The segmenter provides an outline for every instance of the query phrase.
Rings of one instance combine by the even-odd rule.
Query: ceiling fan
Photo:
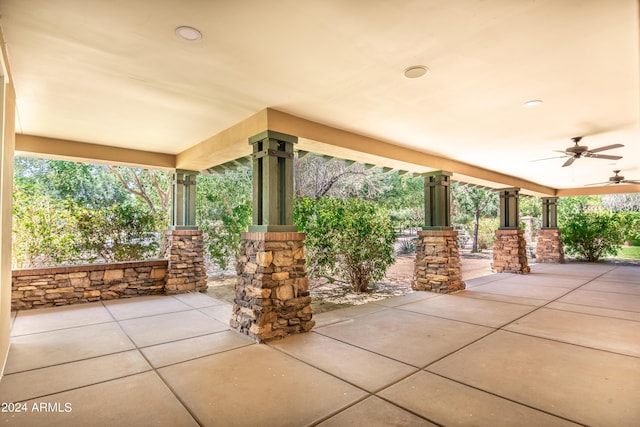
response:
[[[586,184],[585,186],[598,185],[607,185],[625,183],[636,184],[640,184],[640,180],[628,180],[623,176],[619,175],[620,170],[615,170],[613,171],[615,175],[609,178],[608,182],[603,182],[590,184]]]
[[[595,148],[590,150],[587,146],[579,145],[580,142],[583,137],[580,136],[571,138],[574,143],[574,146],[568,147],[564,151],[554,150],[556,152],[564,153],[564,156],[553,157],[535,160],[533,161],[538,161],[559,158],[570,157],[562,166],[563,167],[569,166],[577,159],[584,157],[604,159],[614,160],[618,160],[622,158],[622,156],[618,156],[599,154],[598,153],[607,150],[623,147],[623,144],[616,144]]]

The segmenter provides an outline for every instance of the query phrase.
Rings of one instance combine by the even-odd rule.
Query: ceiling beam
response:
[[[375,163],[370,156],[380,159],[387,159],[385,166],[397,167],[393,164],[389,164],[389,160],[436,170],[446,170],[461,175],[493,183],[497,186],[512,187],[517,187],[536,195],[556,195],[556,189],[538,184],[522,179],[454,160],[399,146],[383,141],[297,117],[280,111],[268,108],[267,112],[269,129],[300,137],[298,148],[308,151],[317,152],[343,158],[347,158],[364,163]],[[418,173],[425,170],[413,170]]]
[[[215,135],[214,135],[178,154],[176,160],[176,167],[181,169],[194,170],[202,170],[240,158],[252,154],[252,147],[248,144],[248,139],[268,129],[267,110],[265,109]]]
[[[598,195],[614,194],[635,193],[640,192],[640,185],[636,184],[613,184],[615,185],[582,187],[572,188],[558,189],[556,196],[561,197],[577,196]]]
[[[15,154],[64,160],[98,163],[156,169],[174,169],[176,165],[176,155],[153,152],[110,146],[53,138],[22,134],[16,134]]]

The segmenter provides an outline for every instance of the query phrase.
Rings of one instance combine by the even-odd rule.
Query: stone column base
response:
[[[563,244],[560,230],[556,228],[541,228],[538,233],[537,247],[536,252],[536,261],[540,263],[564,263],[564,257]]]
[[[498,229],[495,233],[496,238],[493,248],[493,259],[492,268],[495,272],[500,273],[506,272],[522,274],[528,274],[530,271],[526,254],[526,241],[524,238],[524,230],[514,229]]]
[[[449,293],[465,289],[466,285],[462,280],[458,246],[457,231],[447,231],[425,230],[418,232],[418,238],[414,277],[412,284],[412,289],[418,291],[427,291],[439,293]]]
[[[304,243],[305,233],[289,232],[248,232],[242,234],[241,248],[237,260],[236,270],[238,275],[238,281],[235,288],[235,299],[230,323],[231,327],[259,342],[263,342],[310,330],[316,324],[312,319],[312,311],[308,280],[306,276],[303,241]]]
[[[197,291],[199,292],[206,291],[207,287],[207,279],[204,265],[203,250],[203,235],[201,230],[166,230],[164,237],[164,254],[168,262],[165,290],[167,295]]]

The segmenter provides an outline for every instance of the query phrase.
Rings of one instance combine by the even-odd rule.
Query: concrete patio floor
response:
[[[417,293],[317,315],[314,331],[261,346],[227,328],[231,306],[202,294],[138,298],[13,313],[11,347],[5,373],[0,385],[0,422],[11,425],[36,426],[198,426],[349,426],[403,425],[552,426],[561,425],[640,426],[640,267],[574,263],[562,265],[535,265],[531,275],[495,274],[467,281],[467,290],[451,295]]]

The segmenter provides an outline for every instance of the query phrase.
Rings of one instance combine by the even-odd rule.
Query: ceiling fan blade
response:
[[[571,155],[571,153],[568,153],[564,150],[551,150],[554,152],[562,153],[566,155]]]
[[[640,181],[636,180],[623,180],[620,182],[625,183],[636,184],[640,184]]]
[[[609,181],[606,182],[594,183],[589,184],[585,184],[584,186],[588,186],[603,185],[609,185],[613,183]]]
[[[592,158],[606,159],[613,160],[618,160],[622,158],[622,156],[603,155],[601,154],[591,154],[591,152],[583,154],[587,157]]]
[[[563,158],[568,157],[566,156],[555,156],[553,157],[544,158],[540,159],[532,160],[529,162],[534,162],[548,160],[552,159]]]
[[[605,146],[589,150],[589,152],[594,153],[595,153],[616,148],[620,148],[625,146],[622,144],[613,144],[611,145]]]
[[[566,167],[569,166],[575,161],[576,157],[572,157],[568,159],[562,166],[562,167]]]

